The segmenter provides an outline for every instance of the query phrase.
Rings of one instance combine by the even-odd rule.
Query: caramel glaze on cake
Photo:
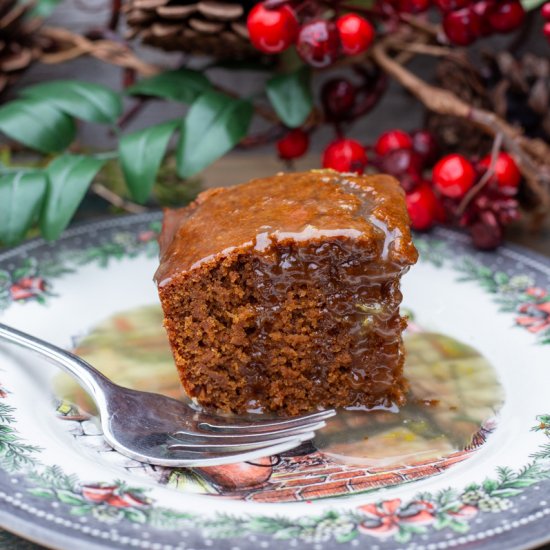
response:
[[[160,265],[155,277],[165,316],[165,324],[180,377],[187,394],[207,409],[240,413],[251,410],[271,411],[291,415],[326,407],[403,404],[406,384],[402,371],[404,359],[401,334],[406,322],[399,314],[401,276],[418,257],[411,240],[403,192],[397,181],[386,175],[360,176],[321,170],[304,173],[283,174],[234,187],[206,190],[187,208],[166,212],[160,242]]]

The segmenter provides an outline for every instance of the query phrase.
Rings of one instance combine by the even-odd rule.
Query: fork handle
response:
[[[72,376],[86,389],[97,404],[104,399],[103,395],[107,388],[112,388],[113,384],[110,380],[84,360],[77,356],[50,343],[20,331],[16,329],[0,323],[0,338],[33,352],[46,359]]]

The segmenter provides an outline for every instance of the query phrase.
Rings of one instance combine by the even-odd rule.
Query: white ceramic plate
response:
[[[461,546],[492,548],[532,546],[549,538],[550,502],[550,261],[516,248],[504,247],[492,254],[473,252],[461,234],[442,229],[416,239],[422,258],[403,281],[404,305],[415,313],[415,326],[475,347],[495,369],[506,396],[495,426],[486,422],[470,448],[405,465],[376,467],[345,465],[310,446],[282,456],[228,468],[189,471],[152,468],[130,461],[107,447],[93,419],[84,413],[86,399],[59,377],[55,367],[0,344],[0,526],[51,547],[70,548],[221,549],[312,547],[316,549],[343,547],[442,549]],[[156,266],[155,235],[160,223],[158,214],[113,219],[72,229],[55,245],[36,240],[0,254],[0,321],[68,348],[76,346],[88,359],[110,366],[109,374],[123,383],[138,379],[152,391],[174,391],[170,373],[160,364],[168,351],[157,335],[147,340],[158,298],[151,278]],[[140,315],[148,318],[144,329]]]

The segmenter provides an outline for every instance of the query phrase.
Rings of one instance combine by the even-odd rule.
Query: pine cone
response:
[[[550,60],[528,53],[518,60],[508,52],[499,52],[495,54],[485,54],[483,63],[479,68],[450,60],[445,60],[439,63],[436,74],[437,81],[440,86],[449,90],[472,105],[492,111],[512,124],[522,128],[527,136],[550,140]],[[428,113],[426,125],[436,136],[445,152],[461,152],[468,155],[483,155],[490,151],[492,139],[481,132],[476,126],[456,118]]]
[[[29,12],[32,8],[31,4],[24,4],[14,0],[0,0],[0,93],[16,80],[19,75],[38,57],[41,51],[40,42],[35,33],[41,22],[38,18],[29,18]]]
[[[467,121],[453,116],[441,115],[429,112],[426,119],[426,127],[435,136],[443,154],[460,152],[469,157],[473,155],[483,155],[489,152],[491,148],[492,140]],[[436,67],[436,81],[439,86],[451,91],[460,98],[478,108],[491,108],[491,103],[486,94],[486,87],[480,75],[472,65],[467,66],[454,60],[442,60]]]
[[[129,38],[139,37],[143,43],[169,51],[180,51],[211,56],[220,59],[254,57],[258,54],[249,41],[246,23],[246,16],[250,2],[226,0],[204,0],[197,3],[191,3],[185,0],[127,0],[124,9],[129,30],[127,36]]]
[[[489,88],[493,109],[497,114],[511,123],[522,128],[527,136],[550,141],[550,59],[538,57],[531,53],[526,53],[519,59],[514,58],[509,52],[500,52],[494,55],[486,55],[486,67],[484,73]]]

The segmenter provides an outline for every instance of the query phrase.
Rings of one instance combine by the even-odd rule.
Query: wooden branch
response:
[[[490,165],[478,182],[471,188],[469,190],[463,198],[457,209],[456,215],[457,219],[460,219],[470,203],[475,197],[491,180],[495,174],[495,167],[502,144],[503,138],[502,134],[497,134],[493,143],[491,155]]]
[[[55,64],[67,61],[83,56],[88,55],[117,66],[134,70],[142,76],[152,76],[159,73],[162,69],[158,66],[145,62],[135,55],[126,44],[109,40],[91,40],[67,29],[55,27],[43,27],[39,32],[43,36],[51,40],[57,45],[61,47],[58,51],[42,53],[40,57],[41,61],[47,64]]]
[[[56,64],[87,55],[94,57],[104,62],[134,71],[143,77],[153,76],[165,70],[163,67],[142,61],[126,44],[110,40],[102,39],[93,41],[81,35],[63,28],[49,27],[44,27],[40,32],[62,48],[58,51],[42,53],[40,60],[47,64]],[[272,123],[279,124],[279,119],[273,111],[266,107],[255,104],[254,108],[257,115]],[[231,97],[238,98],[238,94],[215,84],[215,89]]]
[[[139,213],[146,212],[148,208],[124,199],[101,183],[95,182],[90,188],[91,191],[105,200],[114,206],[127,212],[136,214]]]
[[[543,140],[532,139],[523,135],[520,130],[490,111],[473,107],[450,91],[432,85],[424,81],[389,56],[388,49],[395,38],[390,36],[390,40],[381,40],[371,48],[371,55],[373,59],[384,71],[395,79],[423,103],[429,110],[442,115],[449,115],[468,120],[475,124],[486,133],[493,136],[501,134],[505,148],[512,155],[523,175],[527,184],[540,201],[541,209],[550,206],[550,148]]]

